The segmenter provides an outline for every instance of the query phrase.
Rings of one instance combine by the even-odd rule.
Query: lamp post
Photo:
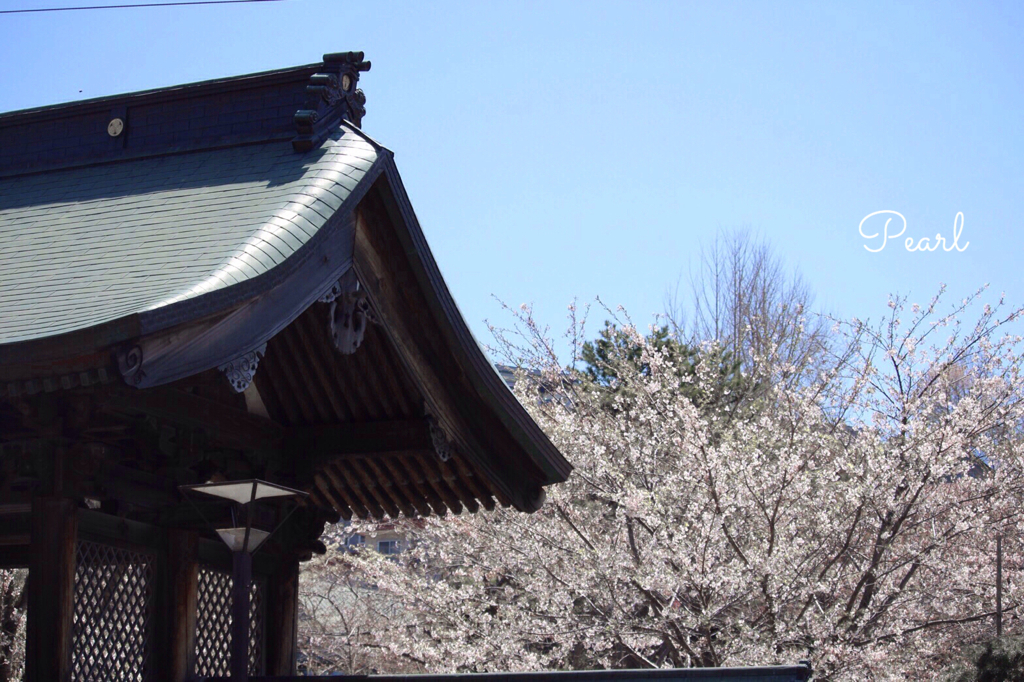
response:
[[[305,497],[307,493],[257,479],[242,480],[179,486],[182,493],[199,493],[232,501],[232,527],[213,528],[232,553],[232,628],[230,666],[231,679],[248,680],[249,644],[249,593],[252,575],[252,554],[288,519],[287,515],[271,532],[253,527],[253,509],[257,501],[263,499],[285,499]],[[239,525],[240,516],[244,511],[244,525]]]

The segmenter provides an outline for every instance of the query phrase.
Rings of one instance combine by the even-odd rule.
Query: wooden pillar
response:
[[[265,624],[266,648],[266,676],[296,676],[299,562],[296,558],[284,557],[278,570],[268,577],[266,584],[266,598],[267,612]]]
[[[160,677],[170,682],[184,682],[194,676],[196,659],[196,633],[198,586],[198,558],[199,536],[197,532],[171,528],[167,535],[166,596],[164,603],[168,615],[167,635],[167,663],[165,671]]]
[[[232,584],[232,623],[231,627],[230,666],[231,678],[235,680],[248,680],[250,625],[250,587],[252,580],[252,554],[244,551],[236,551],[231,553],[233,561]]]
[[[30,682],[69,682],[71,678],[71,657],[77,529],[76,505],[73,500],[48,497],[35,497],[32,502],[31,545],[29,568],[26,670],[26,680]]]

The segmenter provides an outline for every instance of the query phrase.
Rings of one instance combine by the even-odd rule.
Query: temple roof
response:
[[[141,314],[253,279],[279,265],[301,248],[345,202],[377,158],[377,147],[350,125],[342,125],[316,151],[297,155],[289,145],[248,145],[141,159],[128,163],[78,167],[0,179],[0,319],[0,343],[11,343],[78,330],[134,314]]]
[[[139,417],[206,444],[197,461],[190,449],[176,465],[160,460],[132,462],[160,489],[204,481],[211,467],[230,477],[268,477],[309,491],[316,508],[331,518],[440,514],[504,505],[531,512],[543,504],[543,487],[566,479],[571,467],[511,393],[476,343],[443,280],[390,153],[360,131],[365,99],[357,81],[370,66],[359,52],[326,55],[318,64],[0,115],[0,410],[17,420],[41,394],[107,421],[104,444],[112,454],[146,450],[134,439]],[[173,498],[135,496],[132,505],[156,504],[153,519],[164,519],[175,507]]]

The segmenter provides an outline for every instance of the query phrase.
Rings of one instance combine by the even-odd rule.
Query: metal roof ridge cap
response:
[[[322,63],[317,63],[240,75],[210,79],[189,83],[181,83],[163,87],[96,97],[87,99],[16,110],[0,113],[0,128],[19,122],[21,118],[58,117],[64,113],[80,113],[75,110],[81,109],[83,113],[90,110],[106,110],[111,103],[128,100],[131,105],[137,105],[139,100],[152,99],[156,100],[178,96],[190,91],[194,92],[243,89],[247,81],[254,83],[264,80],[271,82],[277,79],[288,80],[286,76],[302,74],[310,70],[315,71],[323,67]]]
[[[383,153],[393,158],[394,154],[391,150],[366,133],[358,126],[346,119],[342,119],[341,126],[360,137],[374,148],[379,154]]]

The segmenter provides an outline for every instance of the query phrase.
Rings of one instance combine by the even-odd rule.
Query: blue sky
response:
[[[749,227],[765,236],[807,278],[821,306],[842,317],[881,317],[892,292],[924,303],[944,281],[957,299],[985,283],[1023,304],[1024,200],[1024,6],[1019,3],[614,3],[420,3],[287,0],[263,4],[0,15],[0,112],[314,62],[325,52],[363,50],[374,67],[360,82],[368,98],[364,130],[394,152],[414,206],[447,282],[476,335],[488,339],[483,319],[506,320],[493,295],[513,305],[531,301],[542,319],[559,329],[573,297],[624,305],[639,323],[662,310],[666,292],[688,272],[700,246],[721,229]],[[897,210],[907,218],[906,236],[951,238],[955,215],[965,214],[959,252],[907,252],[900,238],[872,254],[857,230],[862,218],[876,210]],[[0,9],[112,3],[81,0],[0,0]]]

